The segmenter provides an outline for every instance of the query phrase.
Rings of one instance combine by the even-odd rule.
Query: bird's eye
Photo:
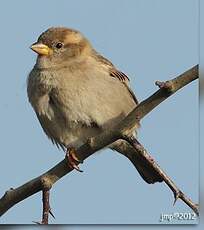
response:
[[[56,44],[56,48],[59,49],[63,47],[63,43],[59,42]]]

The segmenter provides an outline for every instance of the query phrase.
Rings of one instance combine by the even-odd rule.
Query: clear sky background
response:
[[[152,94],[157,89],[153,82],[157,80],[167,80],[180,74],[198,63],[198,0],[126,0],[110,0],[98,1],[94,0],[56,1],[14,1],[8,0],[1,2],[0,12],[1,42],[0,58],[1,62],[0,119],[1,158],[0,163],[0,196],[11,187],[16,187],[41,174],[64,158],[64,153],[53,146],[44,133],[27,99],[26,88],[26,79],[29,72],[34,65],[36,56],[29,47],[43,31],[52,26],[66,26],[80,30],[92,42],[94,47],[130,77],[132,87],[140,101]],[[174,212],[192,212],[180,199],[173,207],[173,194],[165,184],[149,185],[143,181],[135,169],[127,159],[112,151],[106,150],[91,156],[81,167],[85,172],[82,174],[74,171],[55,184],[51,191],[51,207],[56,217],[55,221],[51,219],[50,223],[59,224],[158,224],[161,213],[170,214]],[[142,120],[142,127],[139,132],[139,139],[161,166],[175,182],[193,201],[198,202],[198,155],[198,82],[193,82],[163,103]],[[7,212],[0,220],[0,224],[16,223],[21,224],[29,224],[33,221],[39,221],[41,217],[41,192],[18,204]],[[178,223],[196,223],[190,221]]]

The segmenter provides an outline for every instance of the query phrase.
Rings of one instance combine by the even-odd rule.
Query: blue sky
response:
[[[51,26],[65,26],[78,29],[92,42],[95,48],[114,63],[118,68],[129,76],[132,88],[140,101],[152,94],[157,89],[153,82],[157,80],[167,80],[176,76],[198,63],[198,1],[192,0],[153,0],[132,0],[124,1],[114,0],[96,1],[92,0],[60,1],[9,1],[2,1],[0,12],[1,40],[1,50],[0,54],[2,87],[0,93],[1,131],[0,192],[0,197],[10,187],[16,187],[37,176],[54,165],[64,157],[64,153],[51,144],[43,132],[27,99],[26,90],[26,77],[34,64],[36,55],[28,48],[44,30]],[[74,223],[103,224],[140,223],[157,224],[161,213],[186,212],[192,212],[185,204],[179,201],[173,206],[173,193],[163,184],[148,185],[140,177],[133,166],[123,157],[109,150],[103,150],[89,158],[82,166],[83,174],[74,171],[59,181],[52,189],[51,204],[56,220],[51,219],[51,223],[58,224]],[[194,201],[198,203],[198,82],[193,82],[163,103],[142,121],[142,126],[139,132],[139,139],[163,168],[176,183]],[[20,203],[10,210],[0,219],[0,223],[23,223],[28,224],[41,219],[41,194],[39,193]]]

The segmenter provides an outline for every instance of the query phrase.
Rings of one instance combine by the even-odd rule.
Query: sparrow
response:
[[[78,160],[75,153],[77,148],[87,142],[88,139],[112,127],[123,120],[138,104],[138,100],[129,86],[129,79],[126,74],[117,69],[109,60],[105,58],[94,49],[89,41],[83,34],[76,30],[63,27],[52,27],[41,34],[36,42],[30,48],[38,54],[36,62],[27,79],[27,92],[29,100],[45,133],[52,142],[66,151],[69,166],[80,171],[79,167],[77,166]],[[144,180],[148,183],[162,182],[162,180],[156,171],[143,159],[135,151],[125,140],[118,140],[107,147],[128,157],[136,168]],[[133,129],[128,130],[128,134],[135,135],[140,125],[138,122]]]

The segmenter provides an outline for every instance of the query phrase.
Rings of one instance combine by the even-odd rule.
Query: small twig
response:
[[[52,212],[51,213],[50,202],[50,190],[52,186],[52,184],[49,179],[45,175],[44,178],[43,176],[41,180],[42,186],[42,200],[43,206],[42,219],[41,224],[48,224],[49,217],[49,213],[50,214],[55,218]]]
[[[133,146],[137,152],[141,154],[141,156],[145,158],[150,165],[156,170],[163,179],[164,181],[172,191],[174,194],[174,201],[173,206],[179,198],[185,202],[197,215],[199,215],[198,206],[198,205],[193,203],[175,184],[171,179],[161,168],[155,161],[147,151],[137,139],[133,136],[130,136],[124,135],[120,138],[126,140],[129,144]]]
[[[50,209],[49,200],[50,191],[49,189],[45,189],[42,191],[43,209],[42,220],[42,224],[48,224],[49,213]]]
[[[173,86],[170,81],[162,82],[160,81],[156,81],[155,84],[156,85],[161,89],[164,89],[169,93],[173,92]]]

